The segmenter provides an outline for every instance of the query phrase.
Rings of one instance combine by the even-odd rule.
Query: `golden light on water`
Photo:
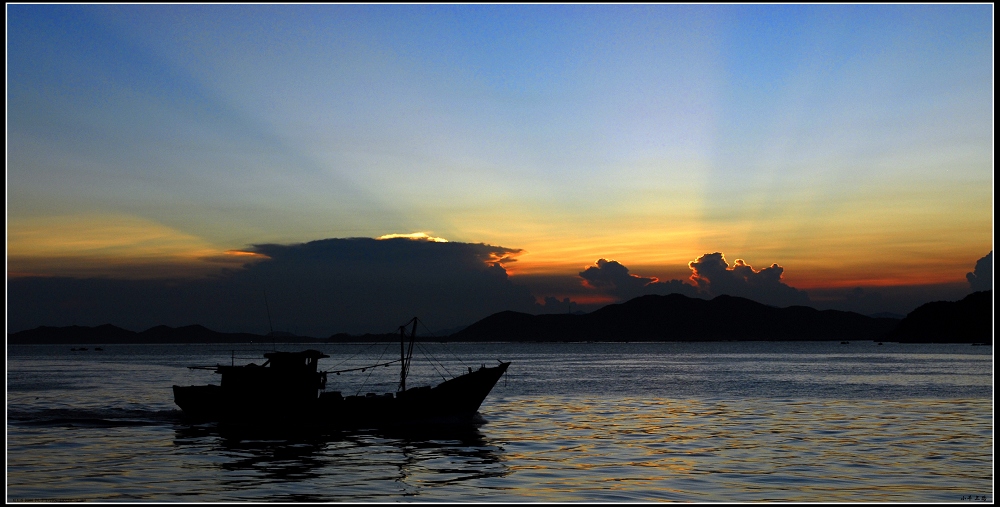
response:
[[[946,449],[952,446],[956,455],[965,455],[976,450],[952,443],[963,415],[946,402],[927,404],[926,400],[873,401],[813,400],[783,404],[768,400],[705,400],[656,397],[600,397],[588,400],[556,396],[535,396],[506,400],[507,409],[527,414],[533,420],[545,421],[544,429],[529,430],[529,426],[500,420],[490,421],[493,437],[504,442],[512,476],[531,483],[530,498],[541,501],[582,501],[594,491],[621,491],[620,501],[630,501],[629,490],[645,490],[642,500],[691,500],[699,496],[712,501],[742,495],[769,501],[850,500],[864,490],[876,501],[894,501],[912,494],[914,485],[903,479],[917,467],[946,467],[946,459],[931,463],[911,451],[928,446]],[[839,485],[858,474],[857,453],[862,450],[869,461],[862,466],[876,470],[889,479],[887,483]],[[772,481],[777,477],[797,482],[795,489],[776,488]],[[923,428],[900,430],[914,424]],[[901,482],[893,484],[892,476],[898,476]],[[936,405],[947,410],[938,415]],[[959,403],[983,404],[978,400]]]

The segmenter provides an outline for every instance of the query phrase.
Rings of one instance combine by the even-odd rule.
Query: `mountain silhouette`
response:
[[[822,311],[802,306],[776,308],[744,298],[722,295],[710,300],[692,298],[678,294],[641,296],[620,304],[609,305],[588,314],[578,315],[559,314],[535,315],[509,311],[497,313],[473,324],[449,337],[450,341],[708,341],[731,340],[879,340],[899,323],[898,319],[869,317],[857,313],[831,310]]]
[[[993,343],[993,313],[992,290],[974,292],[957,302],[939,301],[927,303],[917,308],[905,317],[894,330],[887,335],[886,340],[913,343]]]
[[[44,326],[11,334],[8,337],[8,344],[54,344],[63,343],[68,344],[93,343],[97,344],[128,343],[135,343],[135,337],[137,333],[108,324],[91,327],[77,325],[61,327]]]
[[[743,298],[723,295],[707,300],[677,294],[641,296],[623,303],[609,305],[588,314],[530,314],[512,311],[495,313],[446,337],[431,339],[438,341],[576,342],[581,341],[774,341],[874,340],[929,343],[992,343],[992,291],[981,291],[956,302],[938,301],[923,305],[902,319],[866,316],[858,313],[798,306],[778,308]],[[180,327],[157,326],[138,333],[107,324],[99,326],[41,327],[8,335],[8,344],[221,343],[276,342],[282,343],[378,341],[393,341],[399,339],[395,333],[355,335],[340,333],[321,339],[276,333],[272,336],[246,333],[221,333],[196,325]]]

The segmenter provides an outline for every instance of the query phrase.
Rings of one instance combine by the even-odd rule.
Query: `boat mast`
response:
[[[405,383],[408,370],[412,357],[412,353],[417,323],[417,317],[414,317],[413,319],[400,327],[400,359],[401,367],[400,380],[398,392],[405,392]],[[409,347],[407,351],[405,347],[406,327],[412,322],[413,325],[411,333]]]
[[[266,288],[263,292],[265,305],[267,313],[269,328],[269,335],[272,339],[272,350],[276,351],[275,338],[269,307],[266,295]]]

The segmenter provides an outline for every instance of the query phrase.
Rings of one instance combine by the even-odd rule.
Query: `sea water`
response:
[[[7,346],[7,501],[15,501],[448,501],[524,502],[547,501],[869,501],[930,502],[993,501],[993,356],[989,346],[849,342],[715,342],[707,343],[564,343],[418,344],[408,386],[431,385],[479,366],[513,361],[480,410],[481,425],[459,428],[430,428],[415,432],[363,429],[319,434],[237,435],[215,425],[186,423],[173,403],[171,386],[218,383],[218,375],[187,366],[258,362],[273,345],[104,345],[103,350],[71,351],[69,345]],[[399,379],[397,366],[368,368],[399,357],[399,343],[277,345],[278,350],[318,349],[330,355],[319,366],[330,372],[328,389],[348,394],[393,392]],[[331,373],[361,367],[366,371]]]

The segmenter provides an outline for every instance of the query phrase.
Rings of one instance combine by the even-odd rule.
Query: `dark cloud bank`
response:
[[[297,245],[258,244],[252,249],[271,258],[208,279],[179,281],[143,281],[99,279],[37,278],[9,279],[8,332],[44,325],[94,325],[109,323],[139,331],[158,324],[177,326],[199,323],[214,330],[268,333],[268,306],[274,329],[310,336],[327,336],[335,332],[391,332],[401,323],[416,315],[440,329],[464,325],[495,312],[512,309],[531,313],[539,308],[528,289],[511,283],[502,265],[494,261],[518,250],[479,244],[430,242],[405,239],[376,240],[367,238],[321,240]]]
[[[783,268],[776,264],[757,270],[738,258],[731,266],[720,252],[706,254],[689,263],[691,279],[662,281],[632,273],[618,261],[602,259],[578,274],[580,278],[520,275],[514,284],[503,267],[519,250],[489,245],[404,239],[347,238],[322,240],[292,245],[261,244],[252,249],[268,258],[203,280],[140,280],[52,278],[16,278],[8,280],[8,333],[41,326],[96,325],[109,323],[138,332],[160,324],[175,327],[197,323],[218,331],[267,333],[272,321],[274,330],[321,338],[336,333],[390,332],[415,314],[440,331],[463,326],[503,310],[536,313],[590,312],[607,303],[579,303],[598,296],[604,301],[625,301],[645,294],[677,294],[708,299],[723,294],[739,296],[777,307],[800,305],[855,311],[865,314],[893,312],[901,315],[930,300],[957,300],[986,283],[992,289],[992,252],[978,262],[966,285],[941,287],[825,291],[819,301],[781,281]],[[569,294],[561,299],[546,296],[540,305],[533,294]]]

